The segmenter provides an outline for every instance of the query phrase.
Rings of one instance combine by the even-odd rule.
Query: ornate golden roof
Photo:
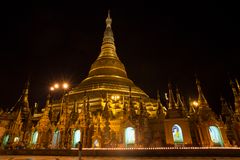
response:
[[[110,12],[108,12],[108,16],[106,19],[106,27],[101,48],[101,51],[98,57],[92,65],[87,78],[83,80],[80,84],[69,93],[70,95],[77,94],[84,94],[85,92],[90,93],[94,93],[98,94],[97,92],[101,91],[106,92],[118,93],[122,92],[124,94],[128,94],[129,92],[129,88],[131,88],[131,91],[133,95],[134,96],[148,97],[148,95],[139,88],[127,77],[127,73],[126,72],[125,67],[121,61],[119,59],[116,52],[116,46],[115,48],[114,38],[111,26],[112,20],[110,16]]]

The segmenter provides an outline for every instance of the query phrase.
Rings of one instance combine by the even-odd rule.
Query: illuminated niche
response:
[[[99,148],[100,146],[100,144],[97,138],[94,142],[94,148]]]
[[[78,142],[80,141],[81,137],[81,133],[79,129],[77,130],[75,130],[73,136],[73,140],[72,147],[77,148]]]
[[[61,137],[60,132],[58,129],[54,132],[52,142],[52,147],[54,148],[58,146],[60,142],[60,135]]]
[[[209,128],[209,132],[210,134],[211,140],[214,144],[214,146],[223,146],[223,142],[221,133],[218,127],[214,126],[210,126]]]
[[[32,144],[37,144],[38,135],[38,131],[34,131],[32,135]]]
[[[129,127],[125,129],[125,144],[126,146],[135,144],[135,129],[131,127]]]
[[[173,139],[175,144],[182,144],[183,142],[183,136],[181,127],[177,124],[174,124],[172,128]]]
[[[19,142],[20,138],[19,137],[15,137],[14,140],[14,142],[17,142],[15,143]]]

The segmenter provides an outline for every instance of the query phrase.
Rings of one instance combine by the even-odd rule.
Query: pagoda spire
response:
[[[168,97],[169,95],[168,99],[169,101],[168,105],[168,109],[176,109],[176,104],[173,93],[172,89],[172,85],[170,82],[168,85],[169,90],[169,94]]]
[[[196,78],[196,82],[198,93],[198,103],[200,107],[208,107],[208,103],[203,93],[200,85],[200,81]]]
[[[42,132],[46,132],[47,130],[51,128],[51,123],[49,117],[49,110],[50,112],[49,104],[46,103],[45,109],[42,116],[38,122],[37,126],[38,130],[38,131]]]
[[[233,92],[234,98],[235,112],[235,113],[239,113],[240,111],[240,97],[238,93],[236,87],[235,89],[234,82],[232,81],[230,81],[230,84]]]
[[[98,55],[98,59],[103,58],[113,58],[119,60],[119,59],[116,52],[116,48],[115,46],[113,33],[111,28],[112,20],[110,16],[110,9],[108,12],[108,15],[106,19],[106,28],[104,34],[103,40],[101,48],[101,52],[99,56]]]
[[[18,110],[22,109],[22,114],[28,114],[30,111],[28,99],[29,89],[29,83],[30,85],[29,79],[26,83],[22,93],[20,97],[16,103],[10,110],[10,112],[15,111],[20,111]]]
[[[157,90],[157,105],[158,109],[157,110],[157,114],[158,116],[163,115],[164,115],[164,109],[162,104],[160,98],[159,90]]]
[[[29,84],[30,84],[29,80],[28,80],[25,85],[25,87],[22,94],[23,96],[23,103],[26,105],[22,107],[24,107],[23,110],[28,109],[29,109],[28,97],[29,91]]]
[[[229,108],[227,103],[225,99],[221,96],[220,98],[222,109],[221,110],[221,114],[224,116],[232,116],[232,112],[230,108]]]
[[[187,113],[191,114],[194,114],[196,111],[192,102],[192,100],[190,96],[189,98],[189,103],[190,101],[189,106],[189,112]]]
[[[183,103],[179,89],[177,87],[176,92],[177,102],[176,107],[177,105],[178,109],[180,109],[184,112],[186,112],[185,104]]]
[[[46,103],[46,107],[48,107],[50,103],[50,99],[51,97],[50,92],[47,97]]]
[[[240,91],[240,86],[237,79],[235,79],[238,90],[239,95],[240,93],[239,94]]]

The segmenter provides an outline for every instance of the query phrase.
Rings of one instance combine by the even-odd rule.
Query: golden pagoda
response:
[[[123,145],[123,142],[116,142],[116,138],[123,140],[124,138],[123,130],[128,126],[136,127],[139,123],[140,112],[140,105],[144,105],[144,108],[148,116],[154,116],[157,111],[157,101],[152,99],[143,91],[132,82],[127,76],[124,64],[120,60],[116,52],[113,33],[111,25],[112,21],[109,11],[106,20],[106,28],[104,32],[103,40],[100,54],[92,65],[88,75],[81,83],[66,93],[61,101],[63,103],[53,103],[52,106],[53,115],[51,120],[55,122],[61,120],[62,114],[61,110],[63,106],[68,110],[64,115],[65,117],[71,117],[71,112],[78,113],[82,120],[81,124],[75,125],[82,133],[81,139],[83,142],[84,147],[91,147],[96,143],[101,146],[113,145],[117,143]],[[75,131],[73,128],[75,122],[70,122],[69,118],[68,118],[69,122],[65,122],[65,129],[70,128],[73,135]],[[61,128],[57,125],[56,130],[61,132]],[[115,139],[111,138],[112,134],[115,135]],[[107,139],[111,140],[108,142],[104,141]],[[75,141],[70,138],[69,141]],[[61,117],[58,120],[57,117]],[[65,132],[69,132],[66,129]],[[85,137],[87,133],[88,137]],[[58,146],[55,143],[54,146]],[[97,142],[96,137],[98,137]],[[105,135],[101,134],[105,133]]]
[[[88,76],[78,85],[68,91],[65,87],[63,96],[56,101],[52,100],[49,94],[45,109],[40,113],[34,112],[33,117],[28,104],[28,85],[23,93],[19,110],[15,106],[7,113],[0,112],[0,141],[4,149],[14,145],[15,138],[20,142],[24,142],[25,147],[33,149],[37,148],[64,149],[77,148],[78,141],[81,141],[84,148],[118,148],[129,147],[133,148],[146,147],[164,147],[174,146],[181,147],[186,146],[221,147],[240,146],[240,137],[239,133],[240,119],[239,109],[240,103],[240,91],[238,82],[236,82],[237,88],[232,85],[235,100],[235,112],[228,110],[228,105],[224,104],[223,116],[226,120],[225,122],[214,113],[210,107],[202,91],[199,80],[197,78],[196,83],[198,94],[198,100],[194,103],[191,99],[188,106],[182,99],[179,89],[174,89],[169,82],[169,92],[165,94],[165,104],[161,103],[159,91],[157,95],[157,100],[151,98],[128,78],[124,65],[117,55],[112,28],[112,21],[109,11],[106,20],[106,28],[104,32],[101,51],[97,58],[91,66]]]

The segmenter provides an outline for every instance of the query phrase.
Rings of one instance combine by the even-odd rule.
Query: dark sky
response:
[[[185,97],[196,97],[195,74],[200,78],[206,98],[211,106],[215,111],[219,112],[219,98],[221,94],[232,103],[231,92],[229,84],[229,78],[240,78],[240,53],[239,41],[240,35],[240,25],[239,16],[233,4],[229,5],[216,3],[202,4],[185,3],[150,5],[139,0],[139,4],[129,6],[123,5],[105,5],[94,6],[71,2],[52,4],[17,4],[13,5],[9,3],[1,6],[0,49],[0,79],[1,85],[0,106],[7,108],[15,104],[21,93],[28,76],[30,76],[30,103],[38,102],[43,103],[47,95],[49,87],[53,82],[63,80],[68,81],[74,86],[81,82],[87,75],[91,65],[97,57],[100,51],[107,13],[110,7],[113,21],[112,26],[118,56],[125,65],[129,78],[154,99],[158,88],[162,97],[167,90],[167,85],[170,80],[178,88]]]

